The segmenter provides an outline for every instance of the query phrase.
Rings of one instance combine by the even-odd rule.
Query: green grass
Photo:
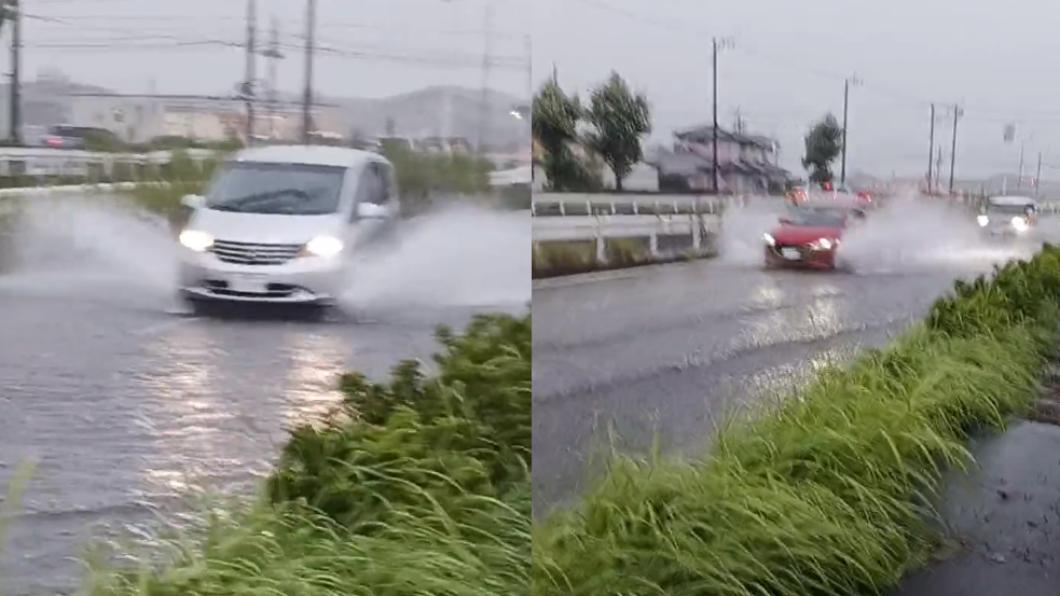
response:
[[[1053,351],[1060,292],[1060,262],[1057,250],[1048,246],[1034,261],[999,268],[993,279],[957,284],[954,295],[938,301],[927,319],[885,350],[868,351],[850,367],[829,369],[787,401],[721,432],[708,455],[699,460],[617,458],[601,482],[574,509],[554,514],[533,528],[535,595],[799,595],[879,593],[896,583],[906,571],[923,563],[937,544],[931,523],[943,471],[973,462],[964,445],[972,432],[1002,428],[1008,417],[1026,412],[1035,397],[1040,372]]]
[[[533,271],[535,276],[543,276],[585,272],[594,269],[596,265],[596,250],[594,241],[563,241],[559,242],[539,242],[533,251],[532,262]]]
[[[321,426],[295,429],[259,501],[208,519],[206,534],[166,540],[162,551],[169,562],[159,567],[145,561],[157,559],[159,552],[145,553],[140,567],[97,572],[90,590],[91,596],[272,594],[281,595],[475,596],[529,594],[530,554],[530,319],[487,315],[474,320],[461,336],[441,328],[437,336],[444,349],[436,358],[438,373],[428,377],[417,362],[400,362],[387,383],[375,383],[356,373],[342,379],[346,402]]]

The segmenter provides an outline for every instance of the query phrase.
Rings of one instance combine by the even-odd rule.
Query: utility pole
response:
[[[270,139],[275,137],[275,124],[277,108],[278,62],[285,57],[280,49],[280,36],[278,19],[273,15],[271,27],[271,36],[269,47],[263,55],[269,60],[268,67],[268,97],[269,133]]]
[[[303,101],[303,142],[308,145],[311,139],[312,123],[311,115],[313,96],[313,63],[315,47],[315,34],[316,0],[307,0],[306,31],[305,58],[305,85]]]
[[[933,102],[930,106],[930,117],[929,146],[927,178],[927,193],[930,195],[932,191],[933,169],[934,145],[935,119],[935,105]]]
[[[254,145],[255,127],[255,107],[254,103],[255,95],[256,63],[256,40],[255,36],[256,24],[256,0],[248,0],[246,23],[246,61],[245,80],[243,88],[243,93],[246,104],[247,125],[246,130],[247,146]]]
[[[490,113],[489,106],[489,93],[490,71],[492,64],[492,33],[494,14],[494,8],[492,2],[487,2],[485,7],[484,46],[482,66],[482,75],[479,124],[477,150],[480,154],[484,153]]]
[[[738,106],[735,111],[734,130],[738,133],[744,133],[745,131],[744,121],[742,117],[741,110]]]
[[[8,0],[2,8],[6,17],[10,19],[12,24],[11,55],[12,65],[10,87],[10,142],[17,146],[22,144],[21,125],[21,51],[22,47],[21,32],[22,13],[18,0]]]
[[[524,42],[527,59],[527,87],[528,97],[532,104],[532,99],[534,94],[533,90],[534,86],[533,84],[532,61],[533,56],[532,53],[532,36],[528,35],[524,37]]]
[[[720,40],[712,37],[713,88],[713,105],[712,110],[713,114],[712,139],[712,170],[713,190],[716,195],[720,195],[719,174],[718,130],[718,58],[719,46],[724,47],[726,44],[726,40]]]
[[[936,167],[935,169],[936,173],[936,177],[941,176],[941,171],[943,159],[943,149],[941,145],[937,149]],[[937,180],[936,182],[936,190],[940,185]]]
[[[958,104],[954,104],[953,108],[954,112],[953,129],[951,145],[949,186],[949,193],[953,195],[954,180],[955,160],[957,129],[958,119],[963,113],[963,111]]]
[[[1038,157],[1036,173],[1034,184],[1035,194],[1036,198],[1039,194],[1040,184],[1042,164],[1042,153],[1038,152]]]
[[[855,75],[844,79],[843,123],[842,128],[841,179],[840,181],[841,185],[845,185],[847,153],[848,108],[849,98],[849,90],[851,85],[858,85],[860,81]]]
[[[1017,189],[1021,189],[1024,169],[1024,144],[1022,140],[1021,142],[1019,155],[1018,176],[1017,185]]]

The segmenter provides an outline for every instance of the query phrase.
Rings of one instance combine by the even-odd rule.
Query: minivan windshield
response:
[[[339,207],[341,189],[346,169],[342,167],[296,164],[233,162],[223,165],[206,192],[206,204],[209,209],[235,212],[265,214],[319,215],[335,213]]]

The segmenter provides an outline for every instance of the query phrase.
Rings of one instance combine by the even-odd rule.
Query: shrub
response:
[[[722,432],[708,457],[693,462],[673,459],[650,463],[619,457],[602,481],[575,509],[554,514],[534,529],[534,594],[546,595],[645,594],[691,595],[708,594],[875,594],[895,584],[907,570],[923,562],[936,541],[928,526],[944,469],[968,465],[971,459],[964,443],[977,428],[1001,428],[1009,415],[1025,413],[1035,395],[1038,375],[1053,350],[1060,293],[1060,264],[1057,250],[1048,246],[1031,261],[998,267],[994,278],[956,284],[954,295],[938,300],[926,323],[913,328],[888,349],[869,351],[847,369],[830,369],[784,404]]]

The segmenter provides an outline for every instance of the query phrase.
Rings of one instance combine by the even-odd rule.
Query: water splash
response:
[[[744,266],[761,266],[763,262],[763,235],[778,224],[778,218],[785,208],[782,200],[765,197],[752,200],[745,205],[734,205],[726,209],[722,222],[722,228],[719,238],[720,247],[719,256],[721,262]]]
[[[383,245],[356,258],[349,290],[340,302],[343,307],[382,309],[422,306],[501,306],[526,304],[530,299],[530,212],[495,211],[464,205],[403,222],[395,245]],[[74,197],[62,199],[35,199],[24,203],[17,214],[15,259],[0,277],[0,289],[34,295],[124,297],[130,293],[173,300],[179,249],[163,219],[136,210],[126,203],[101,197]]]
[[[0,287],[42,294],[98,293],[102,295],[135,292],[157,294],[172,292],[176,269],[176,245],[163,219],[148,213],[138,211],[111,197],[36,198],[24,200],[18,210],[12,230],[14,258],[9,260],[0,279]]]
[[[342,301],[344,305],[356,307],[461,306],[490,306],[523,304],[531,300],[530,265],[531,229],[529,212],[502,212],[467,206],[459,206],[404,222],[396,247],[366,253],[355,265],[349,291]]]
[[[886,273],[914,268],[933,268],[941,266],[983,266],[1022,256],[1028,247],[1015,243],[991,243],[983,238],[973,216],[964,208],[936,200],[902,196],[890,200],[877,211],[873,212],[862,226],[849,230],[845,235],[840,249],[841,261],[858,273]]]

